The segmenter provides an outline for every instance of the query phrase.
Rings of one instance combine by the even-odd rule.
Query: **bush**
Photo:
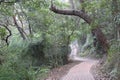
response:
[[[113,80],[119,80],[120,78],[119,74],[120,76],[120,71],[119,73],[120,69],[120,45],[117,44],[120,42],[115,41],[113,42],[112,43],[110,50],[109,49],[108,59],[105,65],[104,66],[105,71],[107,71],[111,77],[112,79]]]
[[[42,41],[41,41],[34,43],[30,43],[26,49],[22,51],[24,52],[23,53],[26,55],[23,55],[24,59],[28,59],[30,56],[32,59],[31,58],[32,62],[33,67],[34,66],[38,66],[47,65],[52,67],[56,67],[60,65],[64,65],[64,64],[68,63],[67,56],[68,58],[68,46],[66,45],[58,45],[54,43],[55,44],[50,44],[50,43],[44,40]]]
[[[0,66],[0,80],[35,80],[35,75],[33,74],[33,70],[28,70],[23,67],[18,67],[17,65],[15,66],[14,64],[14,68],[12,65],[12,67],[8,66],[9,67],[4,66]],[[31,73],[32,73],[32,74],[31,75]]]
[[[50,66],[55,67],[60,66],[58,65],[63,65],[68,63],[68,52],[69,54],[68,49],[69,49],[67,45],[66,46],[64,45],[65,46],[59,45],[61,46],[56,46],[52,45],[48,51],[46,52],[48,52],[46,56],[46,58]]]
[[[17,41],[16,40],[12,42],[9,47],[5,47],[0,49],[0,54],[2,57],[2,58],[0,57],[0,61],[3,57],[4,62],[2,62],[2,64],[0,66],[0,80],[36,80],[38,75],[44,74],[45,75],[46,75],[46,71],[45,68],[41,68],[39,65],[36,69],[33,65],[32,67],[32,57],[31,57],[25,53],[24,50],[26,50],[31,42],[21,40]],[[27,58],[28,59],[23,58],[23,54],[24,55],[26,54]],[[47,67],[46,69],[48,69]]]
[[[43,78],[40,76],[44,74],[44,76],[47,75],[47,71],[51,68],[66,64],[68,61],[67,62],[68,50],[68,45],[66,44],[51,43],[46,40],[34,41],[26,41],[18,38],[13,40],[12,41],[8,47],[4,47],[4,49],[0,49],[0,55],[2,55],[2,57],[0,60],[3,58],[4,61],[2,65],[0,65],[0,80],[36,80],[37,78],[38,77]]]

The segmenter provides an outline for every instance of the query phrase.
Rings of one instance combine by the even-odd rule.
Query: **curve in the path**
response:
[[[88,60],[86,61],[84,63],[84,61],[81,63],[75,66],[70,69],[67,75],[66,75],[62,78],[59,80],[96,80],[94,78],[90,72],[91,67],[97,62],[93,60]]]

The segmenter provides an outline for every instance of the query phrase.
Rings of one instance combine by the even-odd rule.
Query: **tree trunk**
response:
[[[71,9],[75,9],[74,0],[69,0],[69,1],[71,5]]]
[[[109,45],[105,36],[99,27],[96,28],[91,30],[92,32],[93,37],[94,35],[94,44],[93,42],[95,49],[96,47],[96,52],[99,53],[103,53],[101,54],[105,53],[109,53],[107,52],[109,48]]]
[[[18,24],[15,16],[13,16],[13,18],[15,25],[18,30],[20,34],[23,39],[23,40],[27,39],[27,38],[24,33],[22,29]]]

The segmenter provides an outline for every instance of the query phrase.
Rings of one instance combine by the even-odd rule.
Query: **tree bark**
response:
[[[89,15],[85,13],[81,10],[73,10],[75,9],[71,10],[64,10],[58,9],[54,6],[52,5],[50,9],[52,11],[55,13],[59,14],[68,15],[78,16],[79,17],[86,21],[88,24],[91,24],[92,20]]]
[[[94,47],[98,48],[96,49],[97,51],[97,53],[103,53],[101,54],[105,53],[109,53],[107,52],[109,48],[109,45],[105,36],[102,31],[99,27],[100,26],[96,27],[96,28],[91,30],[93,36],[95,36],[94,41]]]

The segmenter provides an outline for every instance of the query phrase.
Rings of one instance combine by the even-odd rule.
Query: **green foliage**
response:
[[[6,35],[7,33],[5,28],[0,28],[0,36],[2,40]]]
[[[1,13],[0,14],[5,15],[12,16],[14,11],[13,10],[13,4],[15,3],[3,3],[1,4],[0,5],[0,9]]]
[[[24,68],[20,67],[19,68],[16,64],[16,67],[15,64],[11,67],[1,66],[0,69],[0,80],[35,80],[35,75],[34,75],[32,70],[28,70]],[[15,68],[17,69],[14,69]],[[32,74],[31,75],[31,73],[32,73]]]
[[[36,66],[38,66],[47,65],[52,67],[56,67],[60,65],[66,64],[67,63],[67,59],[68,53],[67,55],[68,51],[67,53],[68,49],[66,44],[66,46],[63,46],[62,44],[58,46],[56,46],[56,43],[52,44],[51,44],[48,42],[44,40],[40,42],[30,43],[27,48],[25,48],[22,52],[23,56],[22,54],[22,59],[29,60],[29,61],[30,64],[27,63],[29,62],[26,62],[28,65]]]
[[[4,48],[4,51],[2,51],[3,59],[4,57],[4,62],[3,62],[1,66],[0,64],[0,80],[22,80],[20,79],[25,80],[36,80],[32,78],[35,78],[33,76],[35,75],[29,73],[33,70],[28,70],[23,66],[21,65],[24,64],[19,62],[21,61],[18,61],[18,56],[14,54],[14,57],[12,52],[11,54],[8,50],[9,49]]]
[[[49,67],[44,67],[44,68],[41,66],[42,67],[38,66],[32,66],[32,62],[29,60],[33,59],[27,55],[28,57],[29,58],[25,59],[22,57],[25,53],[24,54],[23,50],[28,48],[28,46],[29,42],[25,41],[22,40],[17,43],[17,42],[15,39],[14,42],[12,42],[10,46],[6,48],[6,47],[2,50],[1,48],[1,52],[2,51],[0,55],[4,55],[2,57],[4,58],[4,62],[3,62],[1,66],[0,64],[0,80],[36,80],[38,75],[39,77],[40,75],[42,79],[43,78],[47,76],[45,76],[49,69],[47,68]],[[44,77],[41,76],[42,75],[44,74]]]
[[[23,21],[23,22],[26,33],[29,30],[26,26],[30,25],[32,29],[33,36],[29,38],[26,40],[22,40],[15,26],[14,28],[13,25],[9,27],[12,32],[12,36],[8,39],[10,43],[8,47],[4,46],[6,47],[0,49],[0,62],[2,62],[2,65],[0,65],[0,80],[36,80],[37,76],[41,78],[44,74],[45,77],[49,69],[55,67],[66,64],[68,62],[67,59],[70,50],[68,46],[71,41],[76,39],[77,38],[81,38],[83,34],[89,34],[91,30],[92,29],[98,27],[98,24],[104,28],[103,31],[108,37],[109,35],[107,34],[112,34],[113,26],[111,21],[113,18],[111,12],[112,14],[111,7],[111,0],[100,0],[84,1],[86,2],[81,5],[81,7],[83,6],[90,16],[95,19],[91,25],[86,24],[83,20],[79,20],[75,17],[65,16],[55,14],[49,10],[50,0],[19,0],[18,2],[14,3],[16,0],[11,0],[13,3],[1,3],[0,6],[0,11],[1,11],[0,15],[1,21],[2,19],[1,15],[5,17],[6,19],[6,16],[12,19],[12,16],[17,14],[14,14],[14,4],[17,4],[22,8],[18,8],[18,14],[19,14],[23,17],[19,20]],[[112,62],[113,53],[117,53],[119,49],[119,47],[114,47],[116,46],[118,42],[116,43],[113,42],[111,48],[109,52],[109,57],[108,61]],[[68,8],[71,6],[68,4],[62,4],[57,0],[55,0],[54,4],[62,8]],[[7,32],[5,28],[0,28],[0,34],[2,40],[5,36],[6,36]],[[118,19],[120,18],[119,14],[118,14],[114,16],[114,22],[115,24],[119,24],[120,20]],[[91,50],[86,50],[86,54],[87,53]],[[24,22],[25,19],[21,19],[26,17],[26,22],[25,20]],[[30,22],[28,24],[27,21],[28,21]]]
[[[89,11],[93,11],[100,8],[100,6],[99,1],[95,0],[91,1],[84,1],[86,2],[82,4],[83,8],[84,6],[85,8],[89,13]]]
[[[0,65],[0,80],[36,80],[38,76],[40,79],[41,77],[41,79],[46,77],[45,74],[46,76],[48,71],[49,71],[48,67],[41,67],[37,68],[37,69],[32,66],[31,66],[27,68],[21,64],[24,64],[22,63],[17,62],[19,61],[14,62],[10,62],[9,60],[9,62],[2,65]],[[44,77],[43,75],[44,73]]]

